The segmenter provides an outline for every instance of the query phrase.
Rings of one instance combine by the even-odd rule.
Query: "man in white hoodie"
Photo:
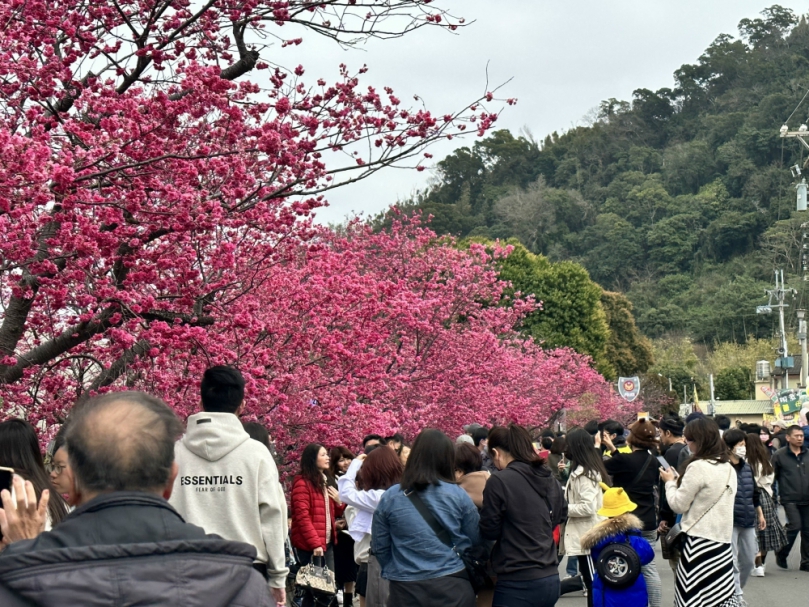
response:
[[[203,412],[188,417],[186,433],[175,446],[175,456],[179,471],[175,481],[170,503],[187,521],[223,538],[252,544],[257,550],[256,568],[267,578],[274,599],[280,604],[285,603],[285,588],[288,571],[285,559],[284,546],[287,534],[287,508],[276,465],[268,449],[257,441],[251,439],[238,417],[243,405],[245,380],[237,369],[225,366],[216,366],[206,370],[201,383],[201,397]]]

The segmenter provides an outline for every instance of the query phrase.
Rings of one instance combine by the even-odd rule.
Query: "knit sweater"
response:
[[[733,512],[737,487],[737,476],[730,463],[717,463],[705,460],[696,460],[689,464],[683,474],[681,485],[678,488],[676,480],[667,482],[665,486],[668,504],[674,512],[683,514],[682,527],[686,534],[722,543],[731,543],[733,531]]]

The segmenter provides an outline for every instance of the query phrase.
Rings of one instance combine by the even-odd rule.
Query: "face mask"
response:
[[[739,459],[744,459],[746,456],[746,446],[742,445],[742,446],[735,447],[734,452]]]

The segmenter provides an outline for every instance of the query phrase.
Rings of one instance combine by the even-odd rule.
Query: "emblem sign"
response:
[[[635,400],[639,394],[640,382],[638,376],[627,378],[623,377],[619,378],[618,383],[619,394],[628,402],[631,402]]]

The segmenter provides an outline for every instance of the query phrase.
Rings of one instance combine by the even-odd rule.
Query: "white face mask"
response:
[[[741,446],[737,446],[734,450],[735,455],[741,459],[745,459],[746,457],[746,446],[744,445],[739,445]]]

